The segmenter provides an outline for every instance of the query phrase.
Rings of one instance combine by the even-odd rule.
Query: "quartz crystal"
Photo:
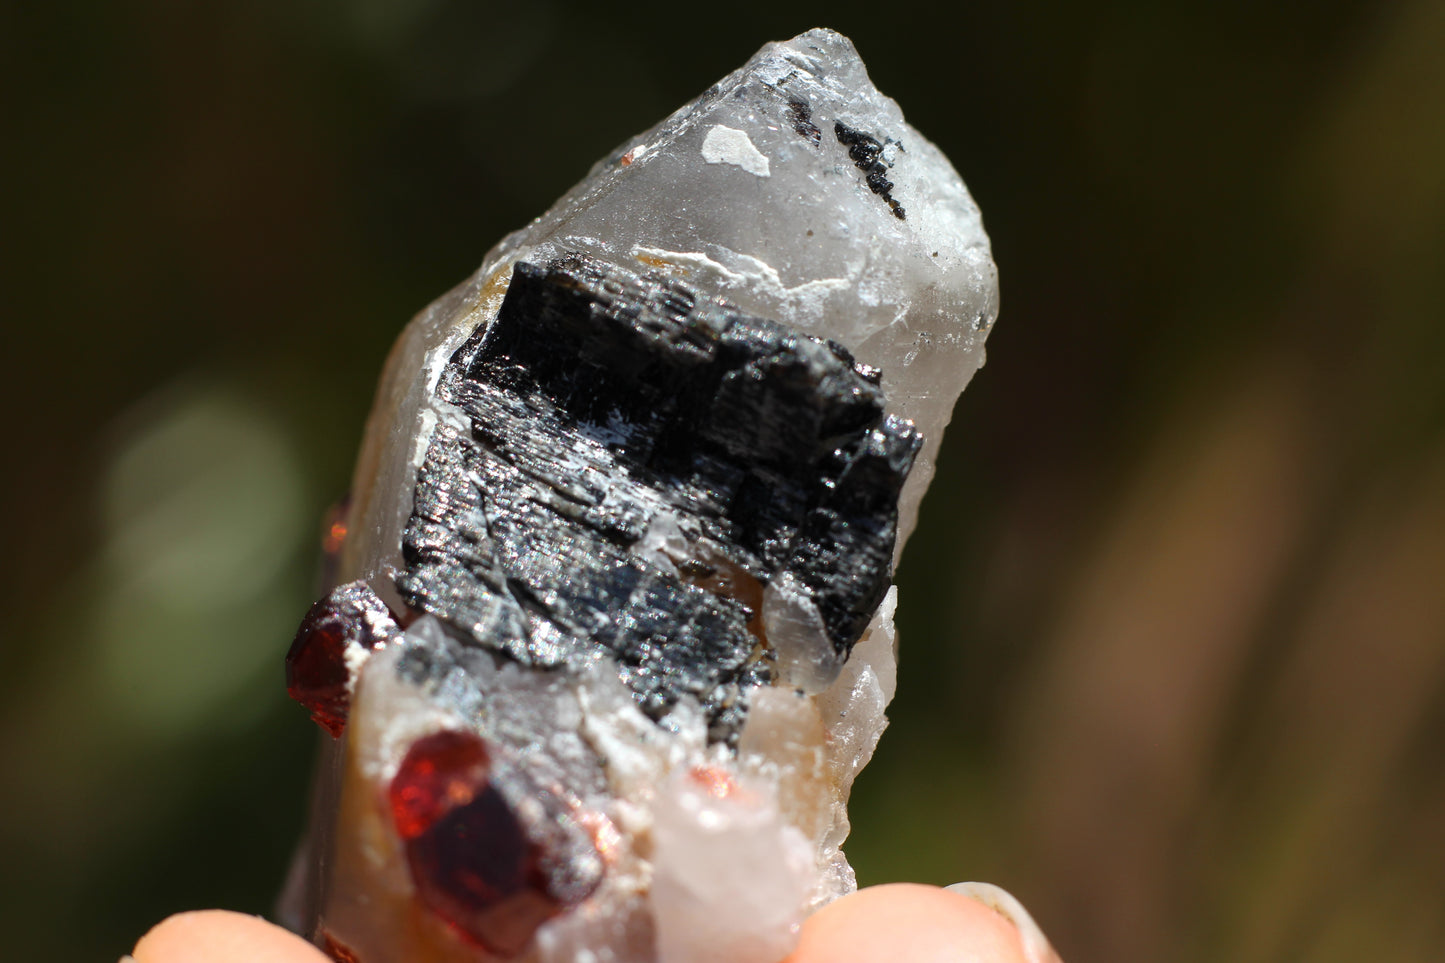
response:
[[[476,274],[414,319],[390,356],[362,448],[331,592],[308,613],[288,658],[288,688],[327,732],[311,825],[287,898],[289,917],[336,958],[371,963],[513,960],[543,963],[776,963],[789,953],[805,914],[855,886],[843,852],[849,787],[875,748],[894,687],[893,566],[913,521],[955,399],[983,360],[983,341],[997,313],[996,275],[977,209],[950,163],[872,86],[851,42],[828,30],[773,44],[659,125],[619,147],[543,216],[494,247]]]

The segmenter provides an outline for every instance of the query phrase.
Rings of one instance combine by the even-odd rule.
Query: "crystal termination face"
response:
[[[765,587],[785,579],[797,606],[815,608],[833,655],[844,660],[888,589],[898,494],[922,439],[908,422],[884,415],[877,372],[857,364],[842,346],[802,336],[772,321],[754,318],[665,277],[639,275],[592,258],[570,254],[543,267],[519,262],[495,324],[480,330],[456,352],[442,377],[438,395],[467,414],[470,432],[448,425],[435,431],[421,470],[403,548],[408,569],[396,582],[408,605],[439,618],[483,645],[526,665],[554,667],[611,658],[645,713],[659,719],[686,693],[705,707],[713,739],[734,742],[743,720],[745,689],[773,681],[777,659],[761,609]]]

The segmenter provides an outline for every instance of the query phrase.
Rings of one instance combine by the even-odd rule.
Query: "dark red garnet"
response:
[[[532,791],[518,772],[495,765],[484,740],[470,732],[442,731],[414,742],[390,785],[389,800],[396,829],[403,840],[413,882],[423,903],[466,939],[502,956],[521,953],[540,924],[567,908],[571,901],[559,898],[557,872],[544,865],[567,857],[567,845],[548,847],[557,827],[552,797]],[[519,795],[530,795],[542,802],[539,827],[527,825],[519,815]],[[594,877],[577,899],[588,894],[598,881]]]
[[[442,731],[417,740],[409,750],[390,786],[390,801],[395,825],[400,836],[407,841],[420,837],[455,809],[467,806],[489,788],[490,758],[483,740],[474,734],[454,731]]]
[[[400,631],[400,627],[384,602],[363,582],[354,582],[340,587],[313,605],[304,618],[286,657],[287,692],[292,698],[309,710],[314,721],[334,737],[339,737],[344,730],[350,707],[351,669],[347,656],[350,649],[369,650],[379,648]]]

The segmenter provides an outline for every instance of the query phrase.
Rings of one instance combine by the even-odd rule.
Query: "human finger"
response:
[[[182,913],[169,917],[153,928],[137,943],[131,958],[136,963],[331,963],[325,955],[301,938],[258,917],[224,910],[205,910]]]
[[[818,911],[803,923],[799,946],[785,963],[877,963],[880,959],[906,963],[1058,963],[1058,959],[1028,915],[1003,890],[981,884],[965,884],[962,892],[915,884],[890,884],[864,889],[844,897]]]

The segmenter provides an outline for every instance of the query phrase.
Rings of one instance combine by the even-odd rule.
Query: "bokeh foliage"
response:
[[[964,397],[900,577],[903,664],[893,726],[857,790],[853,854],[863,881],[993,879],[1028,903],[1070,962],[1435,960],[1445,942],[1445,89],[1445,7],[1433,0],[1324,0],[1313,5],[1159,2],[725,4],[314,0],[35,2],[0,9],[4,117],[5,404],[11,432],[4,491],[5,672],[0,677],[0,856],[9,885],[0,909],[14,960],[112,959],[163,913],[209,904],[266,912],[301,822],[313,730],[281,694],[280,657],[312,593],[320,517],[344,490],[377,370],[405,318],[472,270],[493,240],[538,213],[603,154],[739,64],[762,42],[825,23],[853,36],[879,85],[956,161],[983,208],[1002,273],[1004,310],[985,367]]]

